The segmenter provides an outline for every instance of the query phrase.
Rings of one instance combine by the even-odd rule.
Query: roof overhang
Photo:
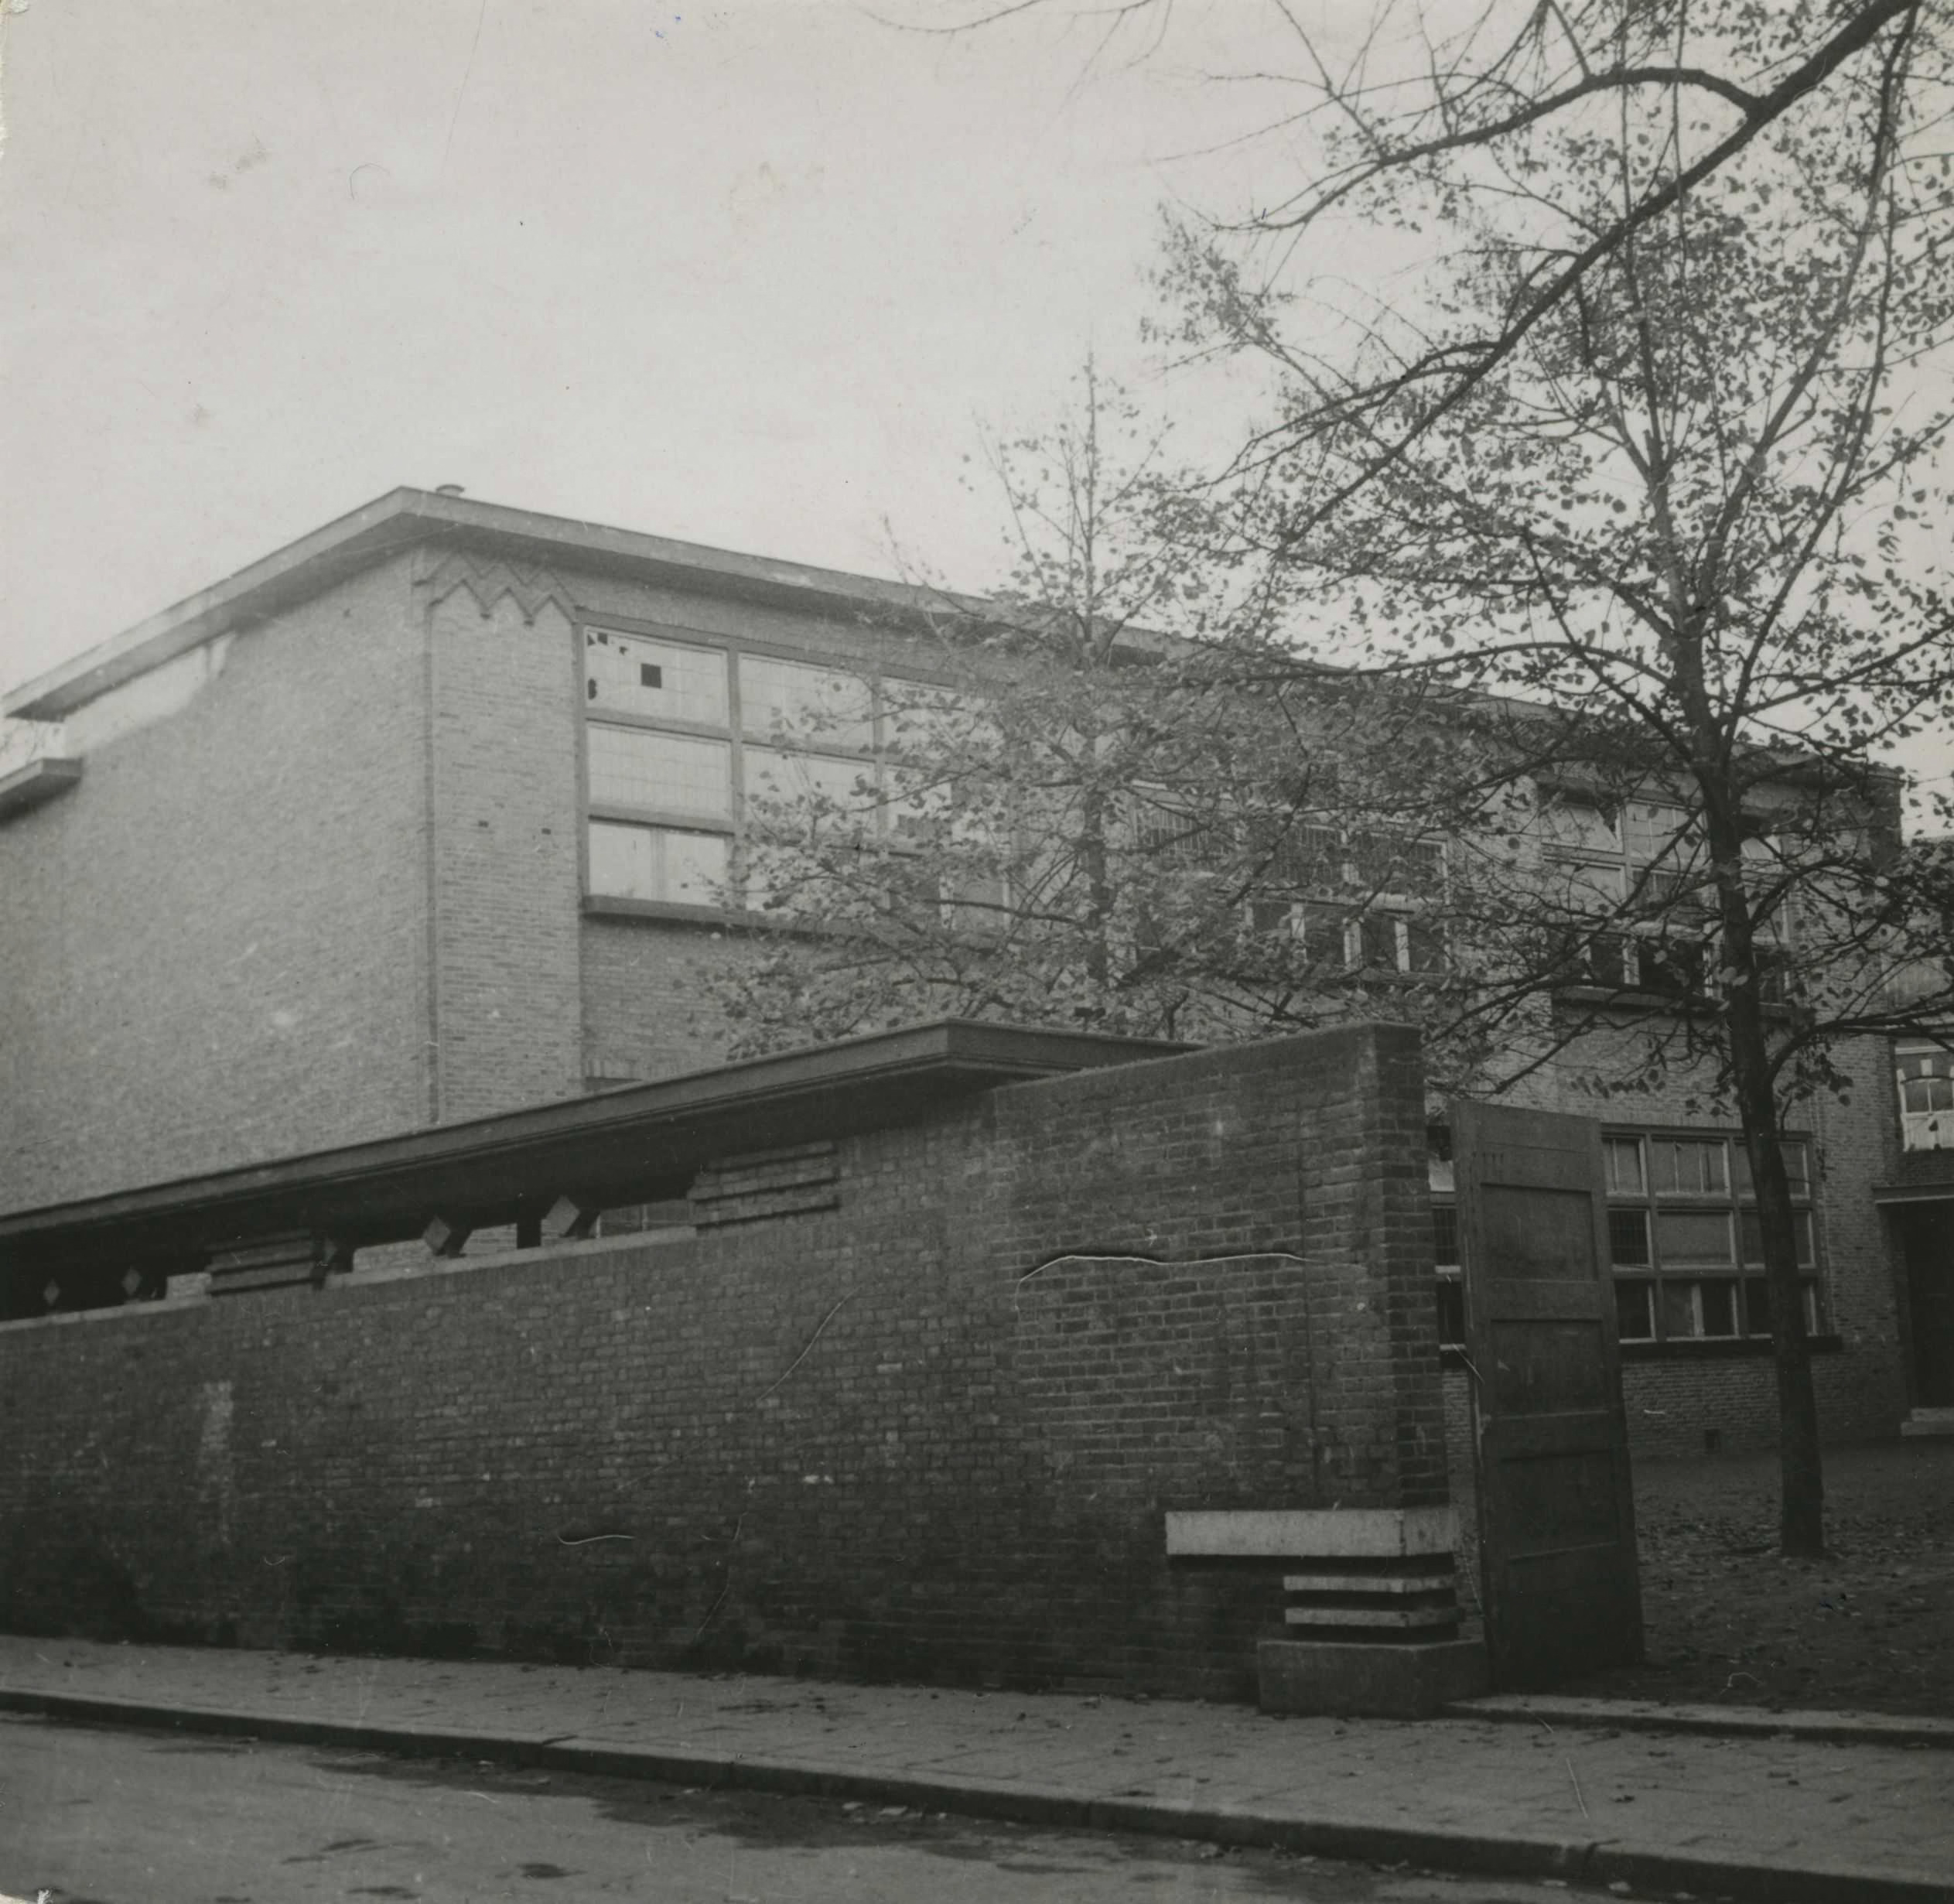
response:
[[[0,820],[45,803],[78,784],[83,771],[83,763],[77,759],[45,755],[0,776]]]
[[[418,1237],[435,1213],[465,1216],[474,1228],[515,1222],[548,1209],[562,1195],[596,1208],[682,1195],[699,1167],[715,1159],[817,1141],[912,1122],[938,1108],[1001,1085],[1176,1055],[1194,1048],[1184,1044],[950,1020],[804,1049],[576,1099],[0,1217],[0,1266],[18,1270],[61,1262],[190,1258],[256,1237],[303,1230],[354,1246]]]
[[[1898,1184],[1874,1185],[1871,1194],[1876,1206],[1891,1207],[1928,1203],[1954,1202],[1954,1178],[1938,1181],[1923,1181]]]
[[[460,542],[517,561],[548,562],[838,617],[873,616],[920,624],[932,614],[982,614],[979,600],[896,582],[767,559],[436,492],[402,487],[321,528],[1,697],[0,713],[15,717],[56,720],[93,698],[218,635],[275,612],[405,548],[428,540]]]

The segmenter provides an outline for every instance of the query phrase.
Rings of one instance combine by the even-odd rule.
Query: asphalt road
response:
[[[312,1904],[320,1899],[423,1899],[460,1904],[620,1898],[671,1904],[1079,1904],[1294,1899],[1318,1904],[1569,1904],[1566,1886],[1448,1877],[1154,1839],[1061,1832],[830,1800],[692,1790],[634,1782],[349,1752],[98,1729],[0,1715],[0,1897],[60,1904]]]

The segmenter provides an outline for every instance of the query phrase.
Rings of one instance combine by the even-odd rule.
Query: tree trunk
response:
[[[1778,1398],[1781,1486],[1780,1547],[1786,1556],[1817,1557],[1824,1552],[1822,1468],[1795,1231],[1750,899],[1744,879],[1740,832],[1734,804],[1706,800],[1706,829],[1718,889],[1729,1055],[1749,1162],[1762,1243]]]
[[[1739,1092],[1765,1260],[1767,1293],[1778,1395],[1781,1484],[1780,1545],[1785,1555],[1816,1558],[1824,1552],[1822,1474],[1816,1406],[1805,1325],[1803,1284],[1797,1262],[1795,1230],[1775,1100],[1767,1079],[1761,1092],[1746,1085],[1742,1074],[1752,1067],[1739,1063]],[[1738,1041],[1733,1024],[1733,1048]]]
[[[1726,1048],[1750,1164],[1764,1258],[1778,1399],[1781,1488],[1780,1548],[1786,1556],[1816,1557],[1824,1551],[1822,1470],[1802,1287],[1751,897],[1743,856],[1744,777],[1734,769],[1734,747],[1716,718],[1703,669],[1708,614],[1700,603],[1714,593],[1678,561],[1672,562],[1666,580],[1676,630],[1669,644],[1679,693],[1689,725],[1693,772],[1702,800],[1703,836],[1715,891]],[[1652,491],[1675,547],[1665,488],[1661,476]]]

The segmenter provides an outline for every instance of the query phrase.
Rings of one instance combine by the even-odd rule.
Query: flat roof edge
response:
[[[0,776],[0,822],[44,803],[77,785],[83,774],[83,762],[67,756],[42,756]]]
[[[159,665],[224,630],[231,617],[249,612],[249,603],[258,595],[398,519],[416,492],[403,489],[393,491],[342,516],[50,670],[0,697],[0,714],[18,718],[56,720],[111,688]]]
[[[255,613],[273,609],[333,579],[336,565],[382,559],[395,549],[446,535],[504,542],[536,556],[552,552],[594,566],[692,581],[710,591],[776,600],[805,600],[833,613],[879,611],[924,616],[933,608],[968,615],[986,611],[980,599],[903,583],[759,556],[403,486],[354,510],[0,696],[0,715],[55,720],[101,694],[173,658]]]
[[[1885,1207],[1906,1204],[1954,1200],[1954,1177],[1940,1180],[1892,1184],[1875,1184],[1870,1191],[1875,1206]]]

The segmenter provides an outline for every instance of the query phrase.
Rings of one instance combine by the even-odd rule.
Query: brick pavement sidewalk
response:
[[[1423,1722],[1272,1718],[1242,1707],[1164,1701],[867,1686],[778,1679],[120,1645],[0,1636],[0,1707],[407,1751],[510,1759],[579,1769],[907,1802],[982,1815],[1270,1844],[1329,1855],[1565,1878],[1648,1892],[1769,1899],[1954,1899],[1954,1751],[1786,1736],[1737,1738],[1456,1716]]]

